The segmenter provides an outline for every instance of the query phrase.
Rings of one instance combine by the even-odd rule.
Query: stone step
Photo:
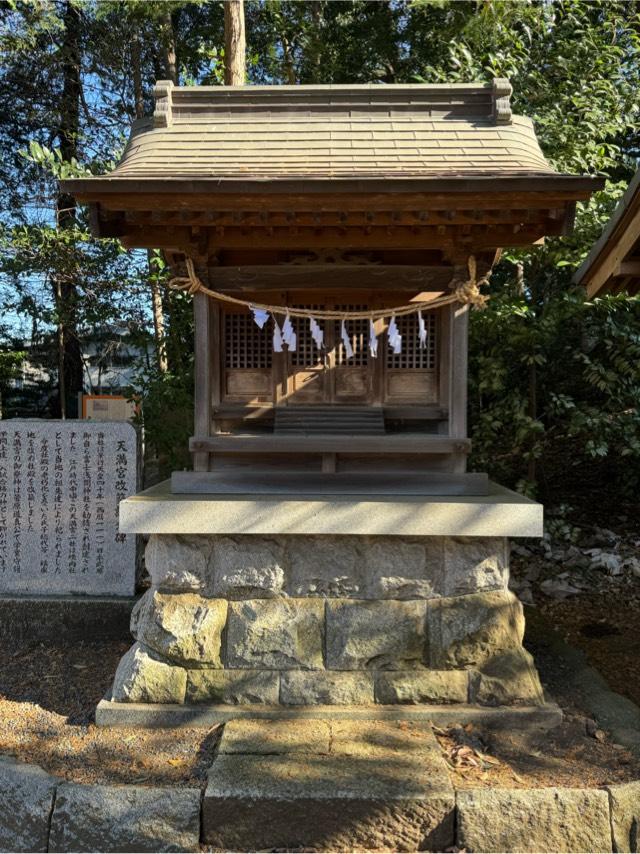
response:
[[[285,720],[293,725],[305,719],[366,720],[420,722],[430,722],[440,726],[467,724],[500,730],[512,728],[518,730],[549,730],[562,723],[562,711],[555,703],[533,706],[481,706],[458,703],[439,705],[426,704],[406,705],[334,706],[321,705],[297,707],[219,704],[190,704],[117,702],[104,699],[96,707],[96,725],[106,727],[138,727],[148,729],[179,727],[209,728],[237,719]]]
[[[217,849],[243,851],[270,849],[440,851],[453,846],[455,794],[438,745],[429,724],[408,722],[316,720],[277,721],[243,719],[227,723],[216,759],[211,768],[203,803],[203,841]]]

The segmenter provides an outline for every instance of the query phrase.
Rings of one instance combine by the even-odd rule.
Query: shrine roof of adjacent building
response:
[[[609,293],[618,293],[624,291],[631,294],[640,293],[640,170],[638,170],[612,215],[603,232],[574,276],[574,282],[585,287],[589,298]]]

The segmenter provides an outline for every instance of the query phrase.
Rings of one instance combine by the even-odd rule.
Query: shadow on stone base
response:
[[[562,723],[563,712],[554,702],[537,706],[483,707],[462,704],[448,705],[384,706],[317,706],[286,708],[280,706],[182,705],[174,704],[120,703],[104,699],[98,705],[96,711],[96,725],[107,727],[134,727],[151,728],[184,727],[211,727],[237,718],[288,720],[310,719],[420,721],[433,723],[439,726],[470,723],[494,729],[515,728],[519,730],[526,728],[548,730]]]

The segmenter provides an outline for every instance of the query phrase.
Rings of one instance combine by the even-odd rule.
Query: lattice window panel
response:
[[[323,352],[318,349],[311,335],[309,321],[308,319],[300,318],[293,318],[292,321],[297,337],[297,344],[296,351],[291,354],[291,364],[296,367],[309,368],[318,366],[323,364],[324,359]],[[320,311],[325,307],[318,305],[296,305],[293,307],[315,311]],[[326,321],[320,320],[317,322],[325,331],[325,346],[326,344]]]
[[[272,368],[272,323],[268,322],[263,329],[259,328],[255,322],[252,315],[244,313],[225,313],[224,318],[225,346],[225,367],[231,369],[253,369]]]
[[[368,363],[369,319],[350,320],[346,319],[346,326],[354,354],[352,358],[347,359],[341,337],[341,322],[336,322],[335,330],[336,352],[336,364],[340,366],[365,367]],[[367,310],[368,305],[341,305],[334,308],[340,311],[351,312]]]
[[[396,321],[399,331],[402,336],[402,352],[396,355],[389,347],[385,340],[385,345],[387,349],[387,366],[392,369],[411,369],[432,370],[436,368],[437,343],[436,336],[437,324],[435,312],[422,312],[427,331],[427,340],[425,349],[420,349],[419,342],[419,331],[417,314],[413,314],[397,317]]]

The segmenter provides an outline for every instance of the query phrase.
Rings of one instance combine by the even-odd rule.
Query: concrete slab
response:
[[[52,816],[48,851],[54,852],[180,852],[199,851],[200,823],[200,789],[175,787],[146,787],[126,785],[88,785],[64,782],[58,787]]]
[[[344,720],[331,722],[331,753],[337,755],[377,758],[384,761],[390,754],[400,752],[417,757],[422,754],[430,756],[440,756],[440,751],[430,723],[418,721],[368,721]]]
[[[38,766],[22,763],[4,755],[0,760],[0,852],[46,852],[48,848],[49,825],[59,779],[48,774]]]
[[[316,755],[372,756],[379,755],[384,759],[390,751],[400,750],[412,753],[437,752],[437,745],[430,723],[409,721],[316,720],[279,720],[243,718],[228,722],[225,726],[218,752],[224,754],[261,755],[281,755],[301,753],[312,753]]]
[[[342,746],[357,745],[357,752],[321,755],[312,751],[272,755],[241,755],[219,754],[210,771],[202,810],[204,842],[224,850],[262,850],[266,849],[341,850],[381,849],[405,851],[424,850],[442,850],[452,845],[455,796],[442,756],[432,733],[427,733],[420,751],[413,750],[398,724],[352,722],[342,738]],[[264,726],[264,722],[254,720],[249,731],[255,735],[255,725]]]
[[[83,640],[130,640],[130,617],[136,598],[132,597],[120,598],[79,596],[75,597],[57,596],[0,597],[0,638],[23,642],[68,643]]]
[[[236,719],[267,719],[287,721],[306,720],[422,721],[444,726],[457,723],[472,723],[479,726],[498,729],[514,727],[547,730],[559,725],[562,720],[562,710],[554,703],[531,707],[482,707],[459,704],[454,705],[378,706],[322,706],[285,708],[254,705],[240,706],[118,703],[103,699],[96,708],[96,722],[97,726],[156,728],[187,727],[210,727]]]
[[[542,537],[543,509],[541,505],[492,482],[486,496],[344,495],[331,496],[303,492],[295,496],[238,494],[216,495],[171,494],[170,480],[164,482],[122,501],[120,505],[120,530],[125,533],[166,534],[282,534],[422,536],[509,537]]]
[[[538,789],[479,789],[457,790],[457,850],[476,852],[541,852],[550,854],[558,852],[612,852],[612,840],[607,793],[601,790],[550,788]]]
[[[330,754],[331,726],[329,721],[315,720],[304,720],[240,719],[228,722],[225,726],[219,747],[220,754],[273,755],[306,752],[317,754]]]

